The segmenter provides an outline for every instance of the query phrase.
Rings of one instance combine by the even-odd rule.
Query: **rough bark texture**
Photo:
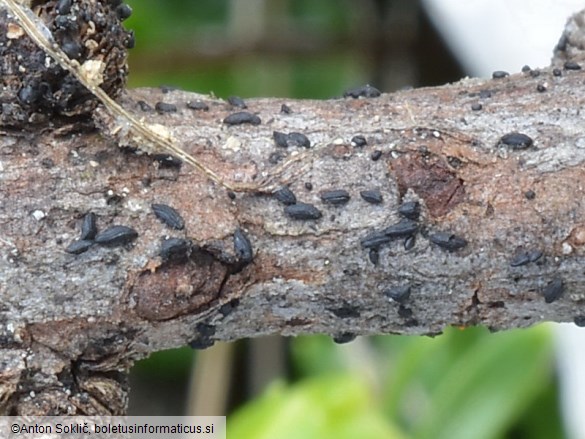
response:
[[[231,200],[225,190],[189,168],[162,168],[151,157],[118,147],[105,133],[114,127],[101,120],[102,132],[69,132],[67,127],[35,133],[3,132],[0,144],[0,412],[13,414],[124,413],[127,394],[126,373],[133,361],[158,350],[185,345],[204,347],[216,341],[278,333],[289,335],[312,333],[347,334],[437,334],[447,325],[486,325],[495,330],[528,326],[543,321],[571,321],[585,314],[585,202],[585,140],[581,110],[585,102],[583,71],[563,70],[561,77],[544,68],[536,78],[527,72],[496,80],[465,80],[451,85],[386,94],[374,99],[338,99],[325,101],[249,100],[247,106],[263,120],[260,125],[227,126],[221,121],[234,110],[228,103],[182,91],[132,90],[121,101],[125,108],[142,112],[136,101],[175,103],[176,113],[143,112],[146,119],[169,127],[178,144],[229,181],[251,182],[264,178],[296,154],[302,154],[283,177],[299,201],[314,204],[324,215],[318,220],[294,220],[285,215],[283,205],[267,194],[242,193]],[[378,265],[372,263],[360,240],[399,221],[398,207],[406,200],[419,200],[422,210],[414,248],[405,251],[402,238],[380,246]],[[120,247],[94,246],[78,256],[63,251],[79,234],[80,220],[86,212],[95,212],[100,231],[112,225],[128,225],[140,234],[133,243]],[[166,262],[159,256],[162,237],[188,238],[193,245],[188,259]],[[183,231],[171,230],[153,215],[150,203],[163,203],[174,207],[187,223]],[[305,133],[314,145],[309,149],[275,147],[272,131]],[[245,266],[234,250],[233,235],[237,227],[245,231],[255,249],[253,262]],[[451,232],[469,242],[463,249],[449,252],[428,240],[435,232]],[[499,142],[509,132],[522,132],[535,140],[532,146],[517,151]],[[339,207],[323,203],[319,193],[331,189],[347,189],[352,199]],[[554,303],[546,303],[542,293],[555,278],[563,281],[564,293]],[[542,250],[541,259],[515,268],[509,264],[520,252]],[[389,300],[384,291],[408,284],[412,294],[403,304]],[[371,188],[382,191],[383,204],[368,204],[358,193]],[[187,101],[205,100],[210,111],[187,109]],[[356,147],[350,143],[355,134],[365,136],[368,146]],[[283,102],[293,110],[289,115],[280,112]],[[382,151],[379,161],[370,159],[374,150]],[[479,102],[484,108],[474,112],[471,107]]]

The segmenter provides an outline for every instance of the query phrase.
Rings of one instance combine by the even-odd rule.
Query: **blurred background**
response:
[[[444,334],[434,338],[402,336],[361,337],[350,343],[338,346],[327,336],[306,336],[288,339],[275,336],[216,345],[202,352],[184,348],[157,353],[132,368],[130,412],[137,415],[228,415],[228,437],[296,439],[359,438],[370,439],[585,438],[574,418],[581,418],[585,411],[566,389],[580,389],[567,377],[579,363],[579,359],[562,360],[584,346],[583,335],[560,335],[559,325],[542,325],[530,329],[491,334],[484,328],[446,328]],[[221,98],[266,96],[321,99],[339,96],[348,88],[369,83],[385,91],[455,82],[466,75],[489,77],[494,69],[518,72],[525,63],[540,68],[547,65],[567,17],[580,8],[573,0],[469,0],[358,0],[127,0],[135,11],[125,26],[135,31],[137,43],[130,56],[130,87],[171,86],[202,93],[212,93]],[[563,325],[567,334],[574,334],[574,325]]]

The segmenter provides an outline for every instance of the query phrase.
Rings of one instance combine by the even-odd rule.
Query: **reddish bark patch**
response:
[[[585,245],[585,224],[579,224],[572,229],[570,234],[567,240],[569,244],[575,247],[580,247]]]
[[[165,320],[193,312],[207,305],[218,297],[222,286],[228,273],[227,267],[203,251],[197,251],[186,264],[163,266],[154,272],[144,271],[138,278],[132,289],[136,302],[135,312],[141,317],[148,320]]]
[[[423,157],[416,153],[409,153],[391,162],[391,166],[395,174],[401,197],[405,194],[409,188],[424,200],[431,215],[435,217],[442,216],[446,214],[462,201],[465,191],[462,180],[440,160],[439,156]]]

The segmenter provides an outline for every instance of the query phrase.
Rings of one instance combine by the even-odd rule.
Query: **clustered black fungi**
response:
[[[22,129],[31,129],[42,124],[68,122],[73,118],[87,118],[98,104],[97,99],[72,75],[64,70],[27,36],[6,9],[1,9],[0,17],[0,126]],[[45,24],[58,44],[71,60],[75,60],[81,65],[90,60],[103,62],[103,82],[100,87],[112,98],[116,98],[125,87],[128,72],[127,57],[128,49],[134,46],[134,33],[123,28],[122,21],[129,13],[120,14],[119,9],[125,6],[125,12],[131,9],[120,2],[88,0],[47,0],[34,2],[32,10]]]

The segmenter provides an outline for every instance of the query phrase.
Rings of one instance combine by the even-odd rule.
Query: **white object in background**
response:
[[[567,0],[422,0],[430,18],[469,75],[489,78],[494,70],[505,70],[511,73],[520,71],[523,65],[529,65],[534,68],[548,66],[553,54],[553,48],[558,41],[568,17],[585,6],[584,1]]]
[[[548,66],[553,55],[553,50],[560,37],[569,16],[585,7],[584,0],[423,0],[428,15],[468,74],[473,76],[490,77],[494,70],[503,70],[513,73],[519,71],[524,64],[533,68]],[[557,359],[562,411],[568,439],[585,439],[585,328],[579,328],[572,324],[562,324],[555,327]]]
[[[572,324],[558,324],[556,328],[557,368],[561,390],[561,405],[568,437],[576,439],[585,439],[585,398],[583,392],[585,392],[585,328],[580,328]]]

